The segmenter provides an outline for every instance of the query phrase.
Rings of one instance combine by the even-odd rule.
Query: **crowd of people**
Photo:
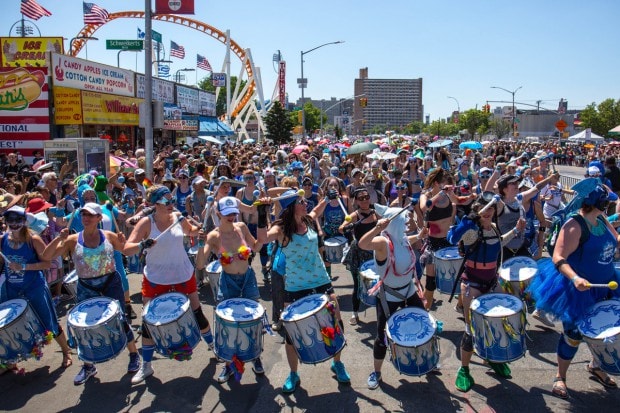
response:
[[[217,338],[202,309],[197,290],[204,284],[207,265],[217,260],[221,268],[215,302],[236,298],[259,301],[258,284],[251,260],[258,255],[263,282],[270,285],[273,310],[267,330],[284,331],[290,373],[282,387],[284,393],[294,392],[300,384],[298,342],[286,329],[283,311],[292,304],[317,293],[328,296],[335,335],[343,334],[345,323],[332,282],[331,265],[344,263],[352,276],[352,310],[347,323],[353,327],[361,322],[359,312],[363,293],[376,297],[377,326],[367,386],[375,390],[382,379],[381,370],[388,348],[386,333],[389,317],[405,307],[432,311],[441,271],[439,251],[457,246],[463,262],[454,280],[453,293],[459,297],[454,310],[463,314],[464,333],[459,345],[462,364],[455,383],[457,389],[466,393],[476,384],[469,367],[479,332],[471,319],[473,302],[485,295],[502,291],[498,275],[501,265],[511,258],[526,257],[538,261],[538,274],[527,291],[534,317],[552,327],[560,319],[564,331],[557,349],[558,372],[551,389],[556,396],[567,399],[566,372],[582,338],[576,324],[591,304],[613,297],[614,290],[594,289],[590,285],[619,281],[612,262],[620,239],[614,227],[617,217],[614,203],[620,190],[620,170],[616,165],[618,146],[589,148],[582,146],[559,147],[555,144],[491,143],[479,150],[436,147],[422,140],[391,140],[377,145],[380,150],[347,156],[347,141],[319,146],[313,140],[302,146],[207,144],[164,146],[155,152],[152,177],[146,177],[145,150],[114,150],[114,156],[128,160],[106,175],[100,171],[88,171],[76,176],[69,168],[35,159],[35,167],[25,164],[16,153],[0,158],[0,209],[2,213],[0,302],[24,297],[62,348],[64,369],[73,364],[70,346],[75,344],[58,323],[55,305],[68,298],[61,279],[75,267],[77,275],[77,301],[103,295],[124,304],[122,317],[134,385],[154,374],[151,362],[158,345],[146,320],[141,325],[142,344],[139,354],[130,321],[137,318],[131,307],[127,272],[142,272],[141,292],[143,305],[169,292],[185,294],[204,343],[217,353]],[[574,190],[562,186],[554,165],[583,163],[585,184]],[[566,213],[549,259],[541,258],[558,212]],[[333,351],[331,367],[339,383],[352,381],[341,359],[341,348]],[[594,357],[587,370],[606,387],[617,387]],[[79,386],[97,373],[96,365],[86,360],[73,382]],[[226,382],[237,373],[236,361],[227,360],[216,380]],[[501,377],[510,377],[509,361],[488,360],[489,367]],[[361,269],[370,261],[378,278],[368,287]],[[0,360],[2,372],[13,371],[20,360]],[[265,374],[260,356],[252,360],[255,374]],[[575,215],[580,215],[588,227],[581,226]],[[580,242],[582,233],[588,231],[587,241]]]

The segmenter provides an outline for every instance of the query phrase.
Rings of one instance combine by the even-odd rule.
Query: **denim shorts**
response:
[[[217,296],[217,301],[219,302],[226,299],[235,298],[245,298],[253,300],[258,300],[260,296],[257,284],[255,273],[253,269],[249,267],[245,274],[238,275],[236,274],[230,274],[223,271],[221,272],[219,286]]]

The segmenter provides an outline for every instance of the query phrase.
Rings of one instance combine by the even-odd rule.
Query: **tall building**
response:
[[[353,109],[352,133],[358,135],[370,130],[377,126],[385,127],[385,130],[403,127],[414,121],[423,121],[422,86],[422,78],[414,79],[368,79],[368,68],[361,68],[359,78],[354,80],[354,96],[361,96],[356,98]]]

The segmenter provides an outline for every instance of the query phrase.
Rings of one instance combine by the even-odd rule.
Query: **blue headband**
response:
[[[158,201],[163,198],[166,194],[170,194],[172,192],[166,187],[160,187],[150,194],[150,197],[149,202],[154,205]]]

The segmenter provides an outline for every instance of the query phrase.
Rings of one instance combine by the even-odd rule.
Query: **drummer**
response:
[[[0,302],[18,298],[26,298],[46,330],[52,332],[56,341],[60,345],[63,355],[62,367],[67,368],[72,364],[71,351],[65,334],[59,323],[50,291],[42,271],[50,268],[51,259],[47,259],[44,253],[45,245],[42,239],[28,229],[25,210],[18,206],[13,206],[3,213],[7,228],[7,232],[2,235],[0,245],[3,256],[0,257],[0,268],[5,268],[0,274]],[[8,365],[7,369],[16,370],[16,365]],[[10,258],[10,262],[6,263],[4,257]],[[4,368],[0,368],[1,373]]]
[[[125,239],[122,233],[117,234],[99,229],[102,222],[103,212],[101,206],[96,203],[86,203],[80,210],[81,221],[84,229],[77,234],[69,235],[69,229],[65,228],[45,249],[43,256],[47,259],[53,259],[71,252],[78,276],[77,291],[78,302],[95,297],[104,296],[117,300],[120,304],[124,303],[124,294],[121,277],[115,266],[114,252],[123,250]],[[140,357],[137,350],[133,332],[125,318],[123,325],[127,339],[127,346],[130,358],[127,370],[128,373],[136,373],[140,368]],[[97,370],[94,364],[85,363],[74,379],[74,385],[81,385],[97,374]]]
[[[257,229],[259,241],[251,234],[246,224],[242,222],[236,222],[239,215],[239,207],[240,201],[234,197],[224,197],[217,202],[217,213],[219,217],[219,226],[207,234],[200,230],[199,240],[206,240],[204,248],[199,248],[196,260],[196,269],[201,270],[205,268],[206,261],[211,252],[216,253],[222,267],[217,295],[217,301],[233,298],[244,298],[257,301],[260,297],[255,273],[251,266],[249,261],[252,251],[260,250],[263,244],[262,240],[266,238],[267,216],[266,205],[258,207]],[[228,361],[217,379],[218,383],[226,383],[234,373]],[[253,371],[258,375],[264,375],[264,370],[261,359],[257,358],[253,362]]]
[[[465,330],[460,346],[461,354],[461,367],[458,372],[456,380],[456,389],[467,393],[475,383],[469,371],[469,365],[473,352],[473,341],[470,314],[470,308],[472,300],[484,294],[495,291],[498,286],[497,269],[497,263],[502,251],[502,247],[525,230],[525,219],[519,219],[514,229],[502,235],[493,221],[496,216],[496,205],[490,206],[480,214],[483,207],[493,200],[494,192],[484,192],[474,203],[470,215],[464,217],[458,225],[449,230],[448,239],[453,245],[459,245],[459,250],[464,256],[464,271],[460,276],[460,295],[463,299]],[[511,371],[506,363],[496,363],[488,362],[491,368],[502,377],[510,377]]]
[[[183,240],[184,235],[195,236],[199,234],[200,227],[192,224],[179,213],[174,211],[175,200],[166,186],[154,185],[147,190],[147,199],[149,204],[155,207],[155,212],[147,218],[142,218],[134,228],[124,248],[124,254],[128,256],[147,251],[142,284],[142,298],[144,306],[152,299],[162,294],[170,292],[176,292],[188,295],[191,308],[196,318],[202,337],[211,350],[213,346],[213,338],[209,323],[202,310],[198,296],[196,279],[193,275],[194,269],[184,249]],[[151,363],[155,348],[154,343],[144,322],[142,328],[142,355],[144,361],[140,370],[132,379],[132,384],[139,384],[154,373]]]
[[[285,297],[286,305],[312,294],[326,294],[335,305],[335,318],[344,331],[337,297],[319,252],[318,229],[315,224],[316,210],[325,207],[326,202],[323,198],[314,210],[307,214],[305,200],[295,189],[284,192],[283,196],[289,196],[279,201],[281,209],[280,217],[272,226],[268,232],[267,242],[277,241],[286,260]],[[290,373],[285,382],[282,389],[284,393],[293,393],[300,384],[298,369],[299,360],[291,341],[287,334],[285,347]],[[341,383],[350,383],[350,377],[341,360],[341,352],[337,352],[331,364],[331,369],[336,375],[337,381]]]
[[[429,231],[425,228],[417,235],[406,236],[410,212],[399,208],[389,208],[375,203],[375,209],[382,218],[376,223],[375,227],[365,233],[359,241],[358,247],[364,250],[373,251],[377,272],[381,275],[381,279],[369,292],[377,291],[377,334],[373,346],[374,369],[368,377],[367,384],[369,389],[376,389],[382,379],[381,374],[381,369],[387,350],[385,332],[385,327],[389,316],[400,308],[411,307],[424,308],[421,291],[415,272],[416,258],[411,245],[426,237]]]

